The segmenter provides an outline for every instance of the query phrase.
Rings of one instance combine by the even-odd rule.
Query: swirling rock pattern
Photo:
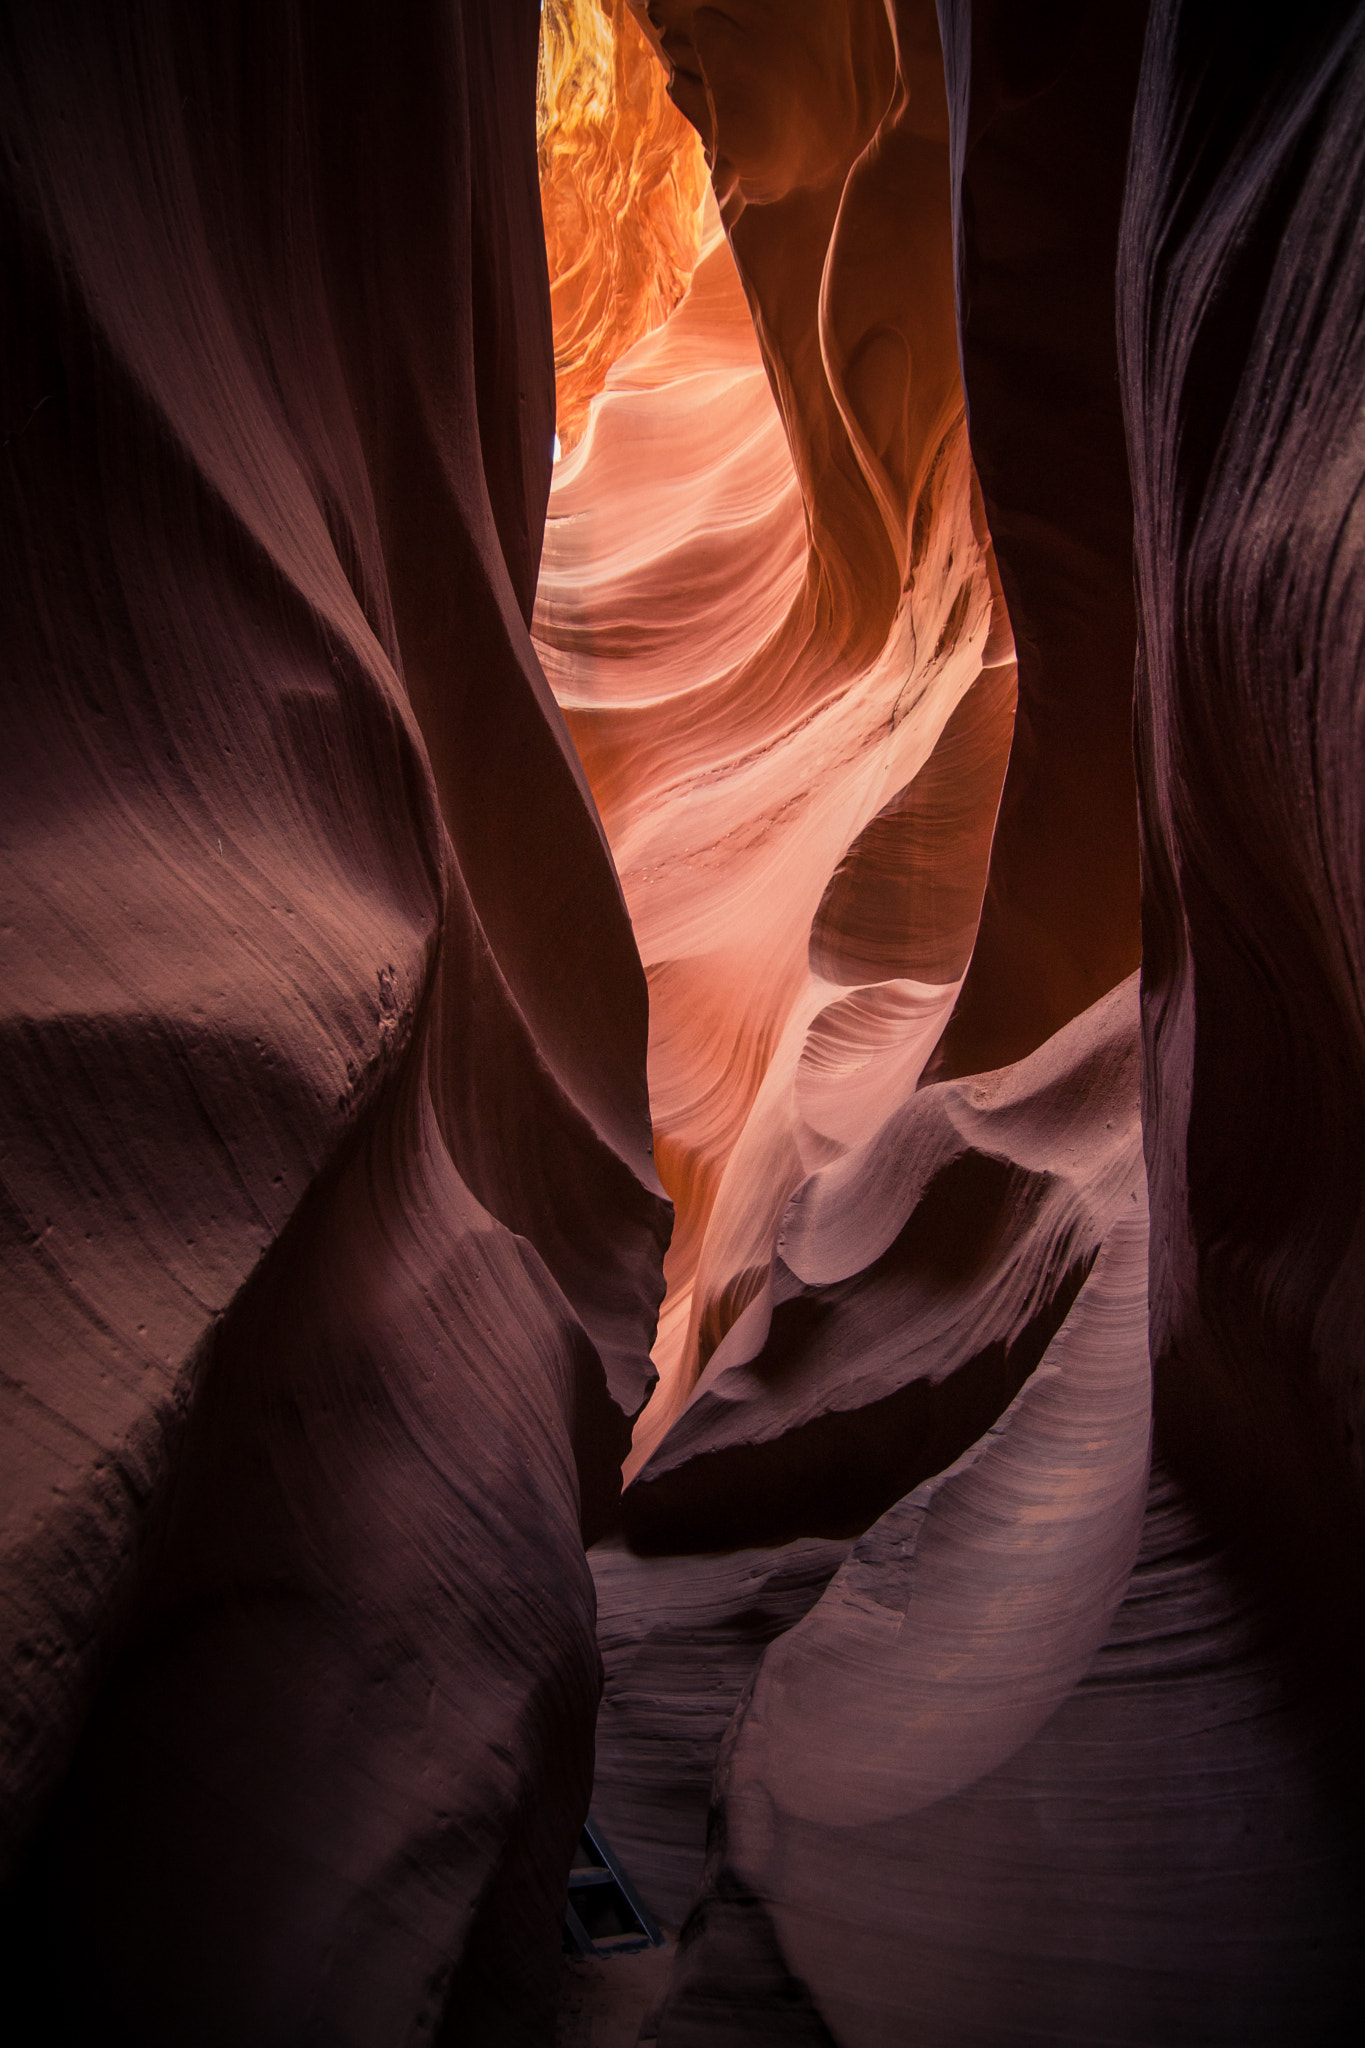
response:
[[[538,87],[530,6],[89,5],[11,0],[0,23],[3,629],[10,674],[4,777],[2,1644],[5,2021],[34,2043],[536,2043],[550,2034],[567,1860],[587,1801],[602,1649],[595,1800],[649,1895],[683,1929],[659,2044],[1354,2044],[1365,2020],[1362,1673],[1360,554],[1365,25],[1345,0],[1259,17],[1226,4],[867,0],[556,0]],[[646,1413],[668,1206],[654,1172],[653,1146],[680,1213]],[[568,453],[551,490],[553,307]]]
[[[670,315],[689,283],[700,252],[706,173],[699,137],[665,97],[665,77],[623,0],[551,0],[542,10],[538,111],[539,170],[555,340],[557,437],[565,453],[580,440],[589,407],[617,356]]]
[[[653,1176],[644,1078],[645,986],[593,802],[527,636],[550,465],[552,364],[534,157],[535,9],[417,6],[396,26],[370,5],[100,9],[15,2],[3,25],[4,393],[4,850],[3,1760],[8,2019],[32,1989],[38,2038],[172,2043],[540,2039],[553,2003],[566,1860],[587,1799],[598,1676],[579,1517],[600,1528],[648,1375],[667,1209]]]
[[[832,1827],[791,1799],[784,1744],[800,1724],[804,1751],[816,1727],[838,1748],[830,1722],[787,1717],[806,1700],[780,1692],[736,1723],[721,1762],[708,1884],[679,1960],[659,2042],[674,2048],[705,2042],[1006,2043],[1018,2041],[1265,2043],[1350,2041],[1359,2015],[1359,1895],[1348,1881],[1359,1837],[1333,1790],[1316,1715],[1276,1639],[1276,1624],[1166,1468],[1154,1465],[1137,1555],[1123,1600],[1081,1680],[1032,1737],[960,1790],[952,1780],[973,1746],[956,1729],[949,1697],[928,1755],[944,1774],[880,1778],[888,1810]],[[951,1574],[983,1561],[971,1539],[1002,1525],[993,1511],[953,1528],[954,1491],[971,1473],[960,1468],[924,1490],[854,1549],[844,1596],[855,1600],[864,1568],[858,1684],[873,1702],[894,1703],[895,1622],[913,1628],[921,1546],[944,1511],[942,1559]],[[912,1695],[922,1736],[926,1693],[946,1673],[967,1691],[957,1588],[939,1614],[949,1635],[915,1639],[929,1654],[928,1676]],[[977,1464],[1005,1450],[1031,1399],[1030,1388],[988,1441]],[[904,1608],[884,1605],[888,1575],[904,1587]],[[808,1659],[822,1647],[794,1633],[788,1641]],[[841,1654],[830,1667],[841,1683],[855,1675]],[[1009,1557],[1015,1600],[1028,1595]],[[1140,1349],[1141,1316],[1127,1326]]]
[[[799,1533],[852,1534],[966,1449],[1018,1392],[1067,1315],[1114,1220],[1140,1199],[1136,991],[1131,981],[1025,1062],[998,1074],[914,1092],[868,1143],[808,1177],[787,1205],[769,1283],[717,1350],[684,1413],[638,1473],[625,1498],[627,1528],[641,1543],[672,1548],[779,1540]]]
[[[848,1540],[809,1538],[783,1545],[643,1556],[621,1535],[596,1544],[590,1554],[596,1588],[605,1684],[598,1729],[594,1808],[611,1840],[665,1922],[679,1927],[695,1898],[703,1873],[707,1817],[719,1744],[766,1646],[808,1612],[848,1553]]]
[[[847,1834],[867,1805],[890,1813],[916,1768],[969,1774],[979,1753],[962,1729],[979,1712],[992,1763],[1036,1730],[1086,1668],[1123,1593],[1142,1522],[1150,1410],[1146,1343],[1146,1218],[1139,1121],[1137,990],[1132,979],[1016,1069],[914,1092],[871,1142],[807,1179],[788,1206],[771,1288],[732,1328],[677,1422],[626,1490],[626,1538],[592,1552],[607,1684],[598,1733],[598,1798],[667,1911],[701,1880],[705,1837],[696,1786],[748,1681],[754,1685],[735,1740],[767,1728],[775,1688],[784,1720],[771,1734],[774,1775],[804,1772],[797,1813]],[[943,1488],[933,1537],[905,1587],[927,1503]],[[715,1959],[693,1924],[684,1974],[705,1979]],[[817,1681],[789,1681],[789,1664],[813,1638]],[[754,1980],[735,1994],[749,2024],[767,1996]],[[928,1694],[917,1744],[905,1735],[917,1687]],[[748,1894],[771,1897],[773,1872],[749,1872]],[[924,1641],[903,1610],[925,1602]],[[728,1863],[715,1879],[724,1895],[738,1881]],[[878,1712],[882,1761],[868,1757]],[[699,1925],[715,1929],[709,1889]]]
[[[1313,1553],[1335,1556],[1333,1609],[1360,1613],[1354,1566],[1362,1472],[1358,1313],[1365,1150],[1361,1143],[1359,692],[1362,604],[1359,528],[1363,447],[1356,403],[1365,265],[1357,232],[1365,31],[1352,9],[1310,7],[1291,32],[1257,32],[1225,77],[1212,58],[1227,18],[1167,5],[1154,13],[1137,113],[1120,270],[1125,391],[1134,455],[1143,626],[1138,705],[1148,897],[1144,960],[1148,1149],[1161,1250],[1153,1285],[1153,1347],[1192,1463],[1260,1557],[1297,1577]],[[1212,1477],[1214,1415],[1238,1451],[1223,1481]],[[1276,1535],[1268,1545],[1250,1533],[1272,1498]]]
[[[712,9],[652,9],[677,100],[708,142],[719,201],[689,293],[667,324],[615,363],[580,446],[555,475],[535,620],[538,649],[585,762],[620,871],[651,989],[650,1083],[659,1167],[679,1213],[655,1358],[662,1383],[637,1433],[633,1468],[661,1438],[735,1318],[763,1292],[784,1200],[810,1169],[868,1137],[914,1082],[942,1027],[971,950],[1010,735],[1015,683],[1010,641],[966,448],[954,326],[946,110],[932,9],[859,6],[749,9],[741,33]]]
[[[608,1692],[599,1724],[598,1798],[612,1803],[643,1874],[674,1913],[686,1882],[701,1879],[660,2026],[660,2043],[1340,2043],[1365,2020],[1359,1757],[1358,387],[1362,36],[1358,9],[1326,4],[1247,33],[1232,9],[940,6],[962,363],[981,505],[1019,645],[1019,704],[999,819],[967,802],[942,834],[966,763],[987,752],[1003,698],[976,684],[940,726],[919,771],[862,819],[809,917],[809,967],[847,992],[804,1020],[790,1109],[778,1053],[732,1148],[696,1267],[682,1410],[638,1438],[623,1533],[595,1557]],[[877,9],[783,10],[784,49],[762,0],[723,13],[662,0],[649,11],[675,94],[704,140],[806,510],[810,560],[838,618],[844,565],[857,561],[866,628],[922,589],[936,516],[898,438],[922,357],[898,303],[926,218],[895,152],[924,11],[889,6],[893,74],[876,144],[852,156],[889,55]],[[849,1051],[891,1025],[899,974],[930,985],[918,906],[936,892],[940,975],[957,1000],[933,1057],[856,1069]],[[619,861],[637,748],[592,750],[610,729],[607,650],[577,621],[576,717]],[[745,1179],[773,1198],[718,1294],[720,1223]],[[682,1000],[652,966],[666,1141],[679,1088],[665,1051],[689,1032]],[[1151,1171],[1151,1277],[1138,1115],[1138,810],[1143,844],[1142,1148]],[[780,1115],[800,1134],[801,1178],[781,1179],[758,1138]],[[991,846],[986,893],[961,888],[952,851]],[[699,759],[717,732],[708,697],[685,728]],[[821,271],[817,335],[801,324],[802,277]],[[717,1756],[704,1874],[699,1785]],[[583,518],[592,457],[562,485]],[[696,858],[684,886],[696,904],[717,886]],[[1135,772],[1128,727],[1140,619]]]
[[[1132,590],[1132,512],[1117,375],[1114,255],[1146,0],[1125,0],[1104,9],[999,0],[942,0],[943,48],[951,113],[957,297],[972,449],[1019,658],[1019,709],[977,945],[954,1014],[932,1059],[932,1076],[967,1073],[1022,1057],[1134,969],[1140,950],[1137,812],[1131,732],[1136,631]]]

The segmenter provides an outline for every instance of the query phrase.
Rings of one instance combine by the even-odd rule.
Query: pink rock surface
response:
[[[1114,1221],[1140,1201],[1136,987],[1131,981],[1017,1068],[915,1092],[870,1142],[806,1179],[785,1210],[771,1281],[715,1354],[683,1415],[639,1472],[625,1495],[626,1526],[637,1542],[668,1550],[855,1533],[974,1442],[1022,1387],[1066,1315]]]
[[[596,1544],[589,1554],[597,1593],[599,1643],[604,1663],[604,1692],[598,1720],[593,1812],[664,1924],[680,1927],[694,1901],[703,1876],[707,1822],[717,1751],[728,1724],[767,1644],[793,1626],[819,1597],[850,1549],[847,1540],[798,1539],[789,1544],[675,1555],[640,1555],[620,1535]]]
[[[932,8],[909,9],[893,36],[883,9],[861,3],[846,11],[757,9],[738,42],[706,9],[656,8],[677,100],[711,146],[728,241],[715,210],[689,292],[669,321],[615,363],[579,446],[556,471],[535,618],[536,641],[600,804],[651,987],[650,1087],[659,1168],[679,1211],[655,1358],[662,1382],[637,1432],[631,1471],[659,1441],[733,1321],[763,1289],[784,1200],[811,1169],[869,1136],[914,1083],[950,1008],[971,949],[1011,730],[1014,678],[1010,641],[966,450],[954,331],[946,115]],[[709,63],[707,100],[687,66]]]
[[[1361,2028],[1359,1421],[1350,1332],[1358,1326],[1357,822],[1355,555],[1360,27],[1350,8],[1309,8],[1290,29],[1165,1],[1100,14],[944,3],[959,320],[972,451],[1019,648],[1019,705],[1000,813],[954,802],[1002,707],[979,683],[962,696],[916,776],[869,813],[829,874],[810,926],[809,968],[845,989],[802,1033],[791,1096],[778,1052],[726,1164],[692,1283],[697,1382],[665,1431],[638,1435],[624,1529],[597,1563],[609,1687],[599,1726],[599,1788],[664,1897],[696,1868],[698,1782],[741,1672],[751,1671],[718,1750],[708,1860],[658,2032],[664,2048],[721,2043],[1346,2042]],[[888,392],[905,394],[906,276],[932,326],[913,176],[893,174],[924,10],[865,10],[783,11],[755,2],[729,16],[664,0],[651,10],[678,99],[702,131],[837,621],[841,567],[859,563],[858,617],[870,630],[936,514],[905,523],[905,441],[886,440]],[[931,1063],[851,1058],[907,1026],[895,977],[922,952],[924,897],[957,1003]],[[1147,1247],[1137,1097],[1138,799],[1144,835],[1144,1148],[1153,1173],[1149,1408]],[[651,980],[672,1048],[700,1029],[701,996]],[[672,903],[727,903],[716,854],[673,879]],[[860,92],[890,57],[888,108],[864,157]],[[1134,536],[1142,623],[1137,772],[1130,749]],[[604,779],[625,805],[638,751],[603,749]],[[783,1122],[807,1149],[785,1179],[764,1144]],[[867,520],[823,391],[827,390],[882,525]],[[781,912],[769,877],[744,897],[756,934]],[[708,695],[685,730],[719,777]],[[991,852],[979,931],[966,854],[974,841]],[[761,1229],[721,1236],[744,1188]],[[630,526],[637,560],[649,545],[645,481]],[[818,355],[800,316],[819,268]]]
[[[1154,1469],[1138,1554],[1124,1599],[1079,1685],[1033,1736],[973,1783],[911,1813],[890,1811],[856,1825],[821,1826],[764,1797],[763,1766],[781,1762],[780,1730],[740,1722],[717,1782],[725,1804],[712,1823],[711,1882],[683,1942],[659,2039],[662,2048],[746,2042],[982,2044],[1201,2041],[1222,2044],[1351,2040],[1359,2001],[1359,1896],[1351,1881],[1357,1832],[1333,1782],[1320,1719],[1277,1639],[1277,1625],[1226,1549],[1210,1539],[1188,1497],[1159,1462]],[[875,1556],[876,1531],[850,1562]]]

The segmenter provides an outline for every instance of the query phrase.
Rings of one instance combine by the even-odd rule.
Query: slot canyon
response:
[[[1329,2048],[1365,2035],[1365,6],[1348,0],[416,0],[0,0],[0,648],[4,648],[0,1308],[0,2038],[26,2048]],[[592,1933],[591,1886],[626,1915]]]

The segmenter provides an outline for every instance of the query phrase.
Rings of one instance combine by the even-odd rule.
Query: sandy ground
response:
[[[658,2018],[676,1949],[676,1936],[670,1936],[664,1947],[611,1958],[565,1959],[555,2048],[644,2048],[656,2040]]]

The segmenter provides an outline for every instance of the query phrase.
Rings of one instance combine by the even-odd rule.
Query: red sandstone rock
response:
[[[1365,1134],[1361,1108],[1360,654],[1362,625],[1359,384],[1365,275],[1359,227],[1364,160],[1365,32],[1358,9],[1318,5],[1236,40],[1231,10],[1154,7],[1137,106],[1119,266],[1123,388],[1133,462],[1141,629],[1137,721],[1144,850],[1144,1110],[1155,1222],[1151,1333],[1160,1439],[1196,1515],[1269,1607],[1284,1684],[1315,1707],[1321,1776],[1358,1845],[1365,1816],[1356,1728],[1365,1698],[1360,1360]],[[1340,2002],[1341,2039],[1360,2029],[1365,1977],[1357,1950],[1352,1990]],[[1337,1887],[1365,1924],[1358,1850],[1340,1864]]]
[[[10,1914],[50,2039],[225,2042],[539,2039],[553,2001],[565,1863],[587,1799],[597,1670],[579,1525],[609,1513],[630,1418],[645,1395],[666,1210],[649,1161],[643,978],[591,797],[526,633],[551,462],[551,341],[534,169],[534,9],[180,6],[110,10],[20,2],[6,11],[3,78],[4,338],[4,1036],[4,1850],[11,1871],[74,1759]]]
[[[670,315],[689,283],[700,252],[706,169],[699,137],[666,98],[666,77],[625,0],[554,0],[542,7],[538,111],[540,183],[555,335],[557,437],[565,454],[578,444],[590,406],[617,358]]]
[[[1350,2041],[1359,2011],[1358,1833],[1331,1780],[1320,1717],[1277,1640],[1277,1624],[1226,1550],[1210,1540],[1188,1498],[1158,1464],[1154,1471],[1138,1556],[1123,1602],[1081,1683],[1034,1735],[971,1785],[921,1808],[830,1828],[764,1801],[762,1769],[780,1753],[780,1730],[739,1724],[719,1781],[726,1800],[712,1824],[712,1879],[679,1953],[660,2048],[761,2043],[1006,2044],[1031,2037],[1062,2044],[1110,2041],[1137,2048],[1185,2036],[1219,2045]],[[895,1618],[869,1595],[864,1632],[879,1612],[888,1638]],[[860,1693],[876,1684],[866,1663],[858,1671]]]
[[[1155,0],[1137,84],[1139,14],[942,0],[948,117],[929,6],[656,0],[653,38],[712,153],[723,212],[674,315],[615,364],[556,486],[535,627],[587,769],[581,772],[528,641],[551,435],[547,302],[533,219],[530,14],[483,7],[383,24],[366,10],[10,7],[2,84],[6,280],[3,621],[14,676],[5,765],[6,1060],[6,1771],[12,1976],[39,1980],[41,2035],[142,2043],[544,2039],[567,1851],[585,1803],[596,1670],[579,1521],[601,1527],[647,1372],[664,1216],[648,1152],[642,981],[587,785],[596,792],[651,978],[654,1120],[683,1216],[655,1404],[618,1533],[593,1554],[605,1659],[596,1799],[648,1896],[680,1918],[699,1879],[661,2044],[1345,2043],[1360,2030],[1360,1026],[1357,539],[1362,63],[1358,9],[1310,2],[1282,21]],[[1139,708],[1156,1461],[1146,1483],[1148,1313],[1132,966],[1136,950],[1127,535],[1134,510],[1142,625]],[[1134,505],[1119,436],[1111,321],[1116,263]],[[589,322],[590,381],[619,344]],[[915,1084],[967,971],[929,1086]],[[1018,728],[1004,596],[1021,642]]]
[[[1036,1729],[1084,1671],[1124,1590],[1143,1510],[1149,1412],[1145,1320],[1145,1212],[1138,1118],[1136,989],[1131,981],[1017,1069],[913,1093],[875,1141],[809,1179],[788,1206],[772,1301],[753,1305],[721,1347],[683,1414],[625,1493],[627,1537],[593,1552],[607,1685],[599,1722],[596,1801],[659,1909],[680,1918],[701,1873],[700,1785],[755,1664],[754,1702],[740,1713],[745,1730],[776,1688],[784,1709],[767,1775],[774,1798],[794,1771],[821,1826],[853,1829],[869,1800],[889,1813],[921,1758],[959,1784],[989,1768]],[[915,1570],[926,1622],[901,1625],[907,1549],[935,1491],[946,1487],[933,1539]],[[750,1984],[733,2024],[767,2028],[766,1992]],[[731,1864],[716,1882],[772,1896],[760,1875]],[[689,1981],[711,1981],[711,1950],[688,1961]],[[888,1637],[904,1649],[878,1677],[877,1647]],[[885,1757],[879,1774],[867,1757],[869,1715]],[[822,1595],[852,1535],[854,1556]],[[787,1674],[814,1656],[815,1680]],[[717,1823],[733,1835],[728,1794]],[[917,1687],[923,1728],[910,1738]],[[975,1712],[986,1733],[962,1740]],[[932,1685],[933,1657],[950,1674]]]
[[[1067,1314],[1116,1216],[1128,1213],[1140,1186],[1136,990],[1131,981],[1019,1067],[911,1094],[873,1139],[810,1177],[794,1194],[784,1216],[771,1280],[720,1345],[679,1420],[637,1474],[624,1499],[627,1528],[637,1542],[671,1550],[855,1533],[975,1441],[1019,1391]]]
[[[1099,8],[1006,0],[940,0],[952,130],[958,302],[971,445],[1020,661],[1018,730],[1002,797],[980,934],[957,1008],[929,1069],[930,1077],[970,1072],[1021,1057],[1134,969],[1140,959],[1137,818],[1132,751],[1132,679],[1136,648],[1132,593],[1132,517],[1117,380],[1114,253],[1146,0]]]
[[[1354,603],[1361,41],[1354,9],[1310,6],[1290,27],[1160,1],[1135,86],[1142,13],[945,5],[963,349],[973,446],[1020,646],[1021,708],[975,954],[930,1080],[1026,1051],[1022,1064],[896,1105],[889,1074],[861,1092],[835,1053],[801,1113],[842,1150],[805,1179],[762,1259],[714,1318],[719,1348],[625,1496],[630,1537],[663,1553],[602,1555],[612,1693],[602,1715],[601,1795],[663,1837],[657,1881],[676,1889],[702,1758],[720,1717],[677,1652],[693,1614],[724,1703],[745,1660],[744,1587],[802,1566],[804,1545],[864,1531],[815,1604],[762,1653],[720,1750],[707,1877],[684,1938],[660,2042],[840,2044],[1354,2040],[1361,2025],[1359,1802],[1359,1424],[1347,1333],[1358,1326],[1356,1058]],[[654,10],[705,134],[804,489],[825,496],[829,534],[858,530],[800,337],[778,209],[815,264],[818,189],[858,103],[839,89],[840,36],[856,46],[864,14],[794,15],[791,52],[742,106],[747,57],[772,25],[759,3],[717,22],[667,0]],[[1126,1131],[1116,1136],[1074,1048],[1121,996],[1089,1004],[1136,960],[1129,523],[1112,328],[1117,259],[1143,625],[1138,778],[1145,828],[1146,1151],[1152,1166],[1156,1472],[1145,1486],[1147,1324],[1141,1224],[1091,1207],[1098,1252],[1012,1388],[997,1374],[994,1421],[972,1410],[960,1332],[980,1338],[1042,1259],[1011,1146],[973,1134],[1019,1201],[974,1183],[951,1214],[931,1167],[944,1106],[1047,1069],[1055,1089],[1021,1088],[1035,1173],[1065,1202],[1112,1143],[1141,1191],[1130,1090],[1136,1046],[1128,985]],[[916,885],[932,875],[915,822],[935,813],[932,765],[869,820],[826,887],[811,956],[840,974],[894,961],[918,936]],[[877,506],[891,504],[898,466],[879,455],[900,282],[831,243],[823,260],[822,360]],[[840,382],[880,304],[891,328],[861,410]],[[880,987],[870,973],[843,1016],[872,1032]],[[1123,168],[1136,89],[1124,246],[1116,252]],[[930,1385],[940,1413],[878,1406]],[[760,1177],[760,1150],[737,1144],[727,1175]],[[809,50],[832,82],[816,119]],[[820,1030],[807,1024],[802,1060],[820,1077]],[[868,547],[870,611],[883,573]],[[714,1557],[717,1541],[768,1547]]]
[[[597,1730],[594,1812],[655,1910],[671,1926],[681,1925],[701,1885],[713,1775],[720,1741],[765,1647],[811,1608],[848,1552],[847,1541],[814,1539],[747,1549],[641,1556],[620,1536],[598,1543],[589,1554],[597,1593],[598,1639],[604,1663],[604,1689]]]

